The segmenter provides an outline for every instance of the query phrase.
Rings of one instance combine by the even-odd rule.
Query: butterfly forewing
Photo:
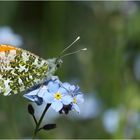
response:
[[[12,94],[16,94],[24,91],[29,89],[33,86],[42,82],[46,75],[46,73],[48,70],[48,66],[47,61],[25,50],[8,45],[0,45],[0,93],[4,94],[6,96]]]

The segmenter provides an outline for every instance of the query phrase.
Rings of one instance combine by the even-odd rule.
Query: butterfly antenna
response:
[[[72,55],[78,53],[82,51],[87,51],[87,48],[84,48],[70,53],[65,54],[60,57],[61,59],[67,56]]]
[[[74,44],[80,39],[80,36],[78,36],[73,42],[60,53],[60,56],[66,51]]]

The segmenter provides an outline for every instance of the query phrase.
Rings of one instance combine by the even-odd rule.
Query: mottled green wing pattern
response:
[[[0,45],[0,93],[6,96],[8,95],[20,93],[29,89],[35,85],[41,83],[46,76],[46,74],[48,70],[48,65],[47,61],[25,50],[20,49],[12,46],[4,45]]]

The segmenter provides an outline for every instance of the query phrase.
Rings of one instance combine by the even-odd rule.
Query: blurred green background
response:
[[[85,99],[88,97],[92,101],[85,100],[86,103],[82,108],[81,115],[71,118],[67,116],[57,117],[53,121],[57,123],[57,129],[47,132],[43,131],[39,133],[38,138],[140,138],[140,85],[140,2],[131,1],[107,2],[109,1],[99,2],[70,1],[68,2],[53,2],[49,1],[35,2],[4,2],[0,1],[0,29],[7,27],[11,29],[14,33],[19,35],[22,39],[21,47],[30,51],[44,58],[48,58],[57,57],[61,51],[73,41],[78,35],[82,39],[69,51],[73,51],[82,48],[87,47],[89,51],[70,56],[65,58],[62,66],[56,73],[62,81],[70,81],[78,84],[85,95]],[[20,95],[16,95],[7,97],[0,96],[0,138],[31,138],[32,133],[34,128],[34,124],[27,111],[28,101]],[[86,116],[82,117],[82,112]],[[10,39],[14,42],[14,38]],[[0,36],[2,36],[1,31]]]

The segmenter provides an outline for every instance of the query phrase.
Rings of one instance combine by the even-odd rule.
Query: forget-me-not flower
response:
[[[67,114],[70,110],[77,110],[75,111],[80,112],[79,106],[78,105],[84,101],[83,96],[79,91],[79,87],[77,86],[75,86],[65,82],[66,83],[63,83],[59,80],[57,76],[52,76],[52,78],[48,81],[46,81],[43,85],[36,89],[24,95],[25,98],[27,98],[32,101],[38,103],[36,104],[41,105],[43,102],[47,104],[51,104],[51,106],[50,107],[54,109],[57,112],[63,113]]]
[[[51,103],[51,107],[57,112],[60,111],[63,107],[63,105],[68,105],[72,102],[72,98],[68,93],[68,91],[62,86],[64,85],[60,83],[56,83],[52,81],[48,83],[47,88],[48,88],[45,93],[43,98],[46,103]]]
[[[72,105],[72,109],[73,109],[79,113],[80,113],[80,110],[79,105],[84,102],[83,94],[80,94],[82,93],[78,90],[80,89],[79,86],[72,85],[68,83],[63,83],[63,86],[66,90],[67,88],[67,90],[71,96],[72,96],[73,100],[71,104]]]

